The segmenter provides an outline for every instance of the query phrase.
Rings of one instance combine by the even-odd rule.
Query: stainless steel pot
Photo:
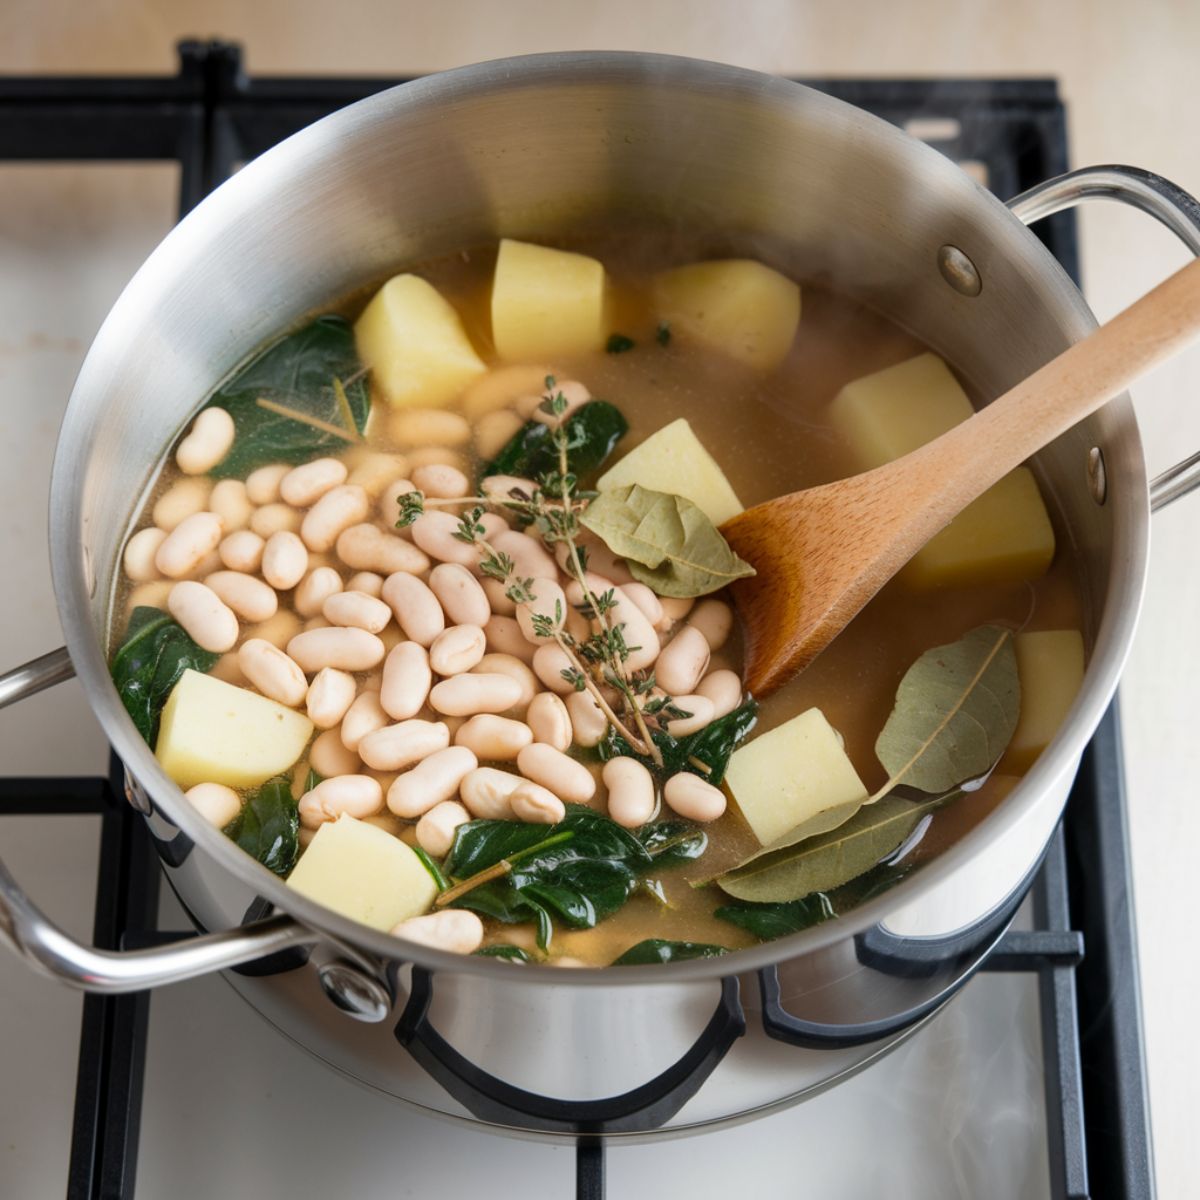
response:
[[[107,953],[73,943],[35,908],[0,864],[0,931],[32,964],[78,988],[131,991],[275,956],[230,981],[283,1031],[334,1066],[387,1093],[434,1111],[552,1136],[597,1128],[633,1135],[655,1125],[676,1131],[761,1111],[807,1094],[876,1057],[938,1008],[977,967],[1010,920],[1057,822],[1081,752],[1110,700],[1133,633],[1143,587],[1150,509],[1197,485],[1199,455],[1158,479],[1150,496],[1131,404],[1119,399],[1045,450],[1037,464],[1059,526],[1082,561],[1091,651],[1085,686],[1054,743],[997,811],[934,862],[850,916],[726,958],[659,967],[565,971],[449,955],[365,929],[294,894],[194,813],[133,728],[109,679],[103,640],[123,535],[167,447],[213,384],[280,328],[361,284],[413,260],[510,235],[543,235],[618,222],[711,229],[801,278],[830,277],[840,290],[885,312],[951,360],[984,395],[1000,394],[1096,324],[1074,286],[1025,224],[1091,196],[1121,200],[1155,215],[1200,254],[1200,207],[1170,183],[1127,167],[1093,168],[1045,184],[1005,207],[936,152],[865,113],[794,84],[727,66],[658,56],[584,53],[517,58],[444,73],[377,95],[309,128],[253,162],[188,216],[152,255],[118,300],[84,363],[62,429],[53,473],[50,535],[55,584],[68,648],[0,679],[0,704],[77,673],[128,774],[128,800],[146,814],[173,887],[202,932],[195,940],[152,951]],[[767,1025],[740,1039],[744,1010],[763,1011]],[[718,1082],[689,1100],[701,1076],[715,1069]],[[801,1047],[780,1056],[770,1035]]]

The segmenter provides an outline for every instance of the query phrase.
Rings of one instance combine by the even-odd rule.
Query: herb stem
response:
[[[357,429],[347,395],[341,380],[334,376],[333,381],[333,389],[338,406],[339,412],[344,423],[346,430],[352,437],[355,442],[361,442],[362,438]]]
[[[556,630],[554,636],[556,642],[570,660],[572,665],[584,682],[585,687],[608,720],[625,740],[637,753],[651,755],[657,748],[648,736],[644,745],[640,738],[634,735],[617,716],[562,634],[561,630]]]
[[[444,907],[476,888],[510,873],[516,863],[526,858],[531,857],[551,847],[571,840],[575,835],[573,830],[562,830],[534,845],[526,848],[482,870],[440,893],[433,903],[435,908]]]
[[[258,397],[255,402],[257,406],[355,444],[362,440],[357,431],[351,435],[342,427],[279,403],[264,397]]]

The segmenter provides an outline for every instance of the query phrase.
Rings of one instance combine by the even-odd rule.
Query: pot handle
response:
[[[1178,237],[1194,255],[1200,256],[1200,203],[1190,194],[1172,182],[1154,173],[1124,165],[1101,165],[1076,170],[1041,183],[1007,202],[1008,209],[1026,225],[1091,199],[1111,200],[1136,208],[1155,218]],[[1151,512],[1159,510],[1200,486],[1200,455],[1200,451],[1153,478],[1149,486]]]

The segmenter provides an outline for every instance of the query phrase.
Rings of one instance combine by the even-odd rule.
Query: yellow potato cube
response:
[[[820,710],[814,707],[765,734],[756,737],[734,752],[727,767],[726,781],[742,813],[758,840],[765,846],[824,811],[866,800],[868,793],[843,748],[841,739]]]
[[[392,406],[441,407],[455,400],[468,384],[486,371],[486,366],[475,351],[454,308],[423,277],[401,273],[384,284],[363,311],[354,328],[359,357],[371,370],[373,383]]]
[[[438,889],[428,870],[409,846],[382,828],[344,814],[335,821],[321,825],[286,882],[294,890],[340,914],[382,931],[390,931],[398,922],[429,911]]]
[[[165,772],[183,789],[206,781],[236,788],[250,788],[288,770],[301,756],[314,729],[307,717],[264,696],[194,670],[186,670],[172,690],[162,713],[155,753]]]
[[[530,360],[603,350],[607,339],[607,279],[602,262],[587,256],[504,238],[500,245],[494,276],[491,301],[492,332],[497,353],[506,360]]]
[[[598,480],[599,492],[636,483],[646,488],[678,495],[693,501],[717,526],[743,511],[743,506],[719,466],[693,432],[687,420],[681,418],[663,427],[623,457]]]
[[[977,499],[915,556],[900,577],[911,586],[924,588],[1010,582],[1038,577],[1047,570],[1055,554],[1055,535],[1033,473],[1022,466],[1008,475]],[[876,468],[915,450],[973,415],[969,399],[945,363],[937,355],[926,353],[847,384],[830,406],[831,423],[848,442],[853,459],[861,471]]]
[[[779,365],[786,356],[795,337],[801,310],[801,293],[797,283],[754,260],[722,260],[694,264],[661,272],[654,280],[653,293],[656,316],[667,323],[672,335],[694,340],[751,367],[766,371]]]
[[[1021,706],[1018,724],[1003,761],[1007,770],[1026,771],[1055,736],[1081,687],[1085,668],[1083,639],[1079,631],[1071,629],[1020,633],[1015,637],[1015,645],[1021,693]]]

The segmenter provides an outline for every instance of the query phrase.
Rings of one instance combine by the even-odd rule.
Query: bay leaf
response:
[[[967,780],[984,775],[1001,756],[1015,731],[1020,709],[1020,690],[1012,631],[996,625],[984,625],[972,630],[956,642],[926,651],[906,672],[896,693],[895,706],[875,744],[876,755],[889,774],[889,780],[873,799],[888,793],[899,783],[927,793],[942,793]]]
[[[827,892],[863,875],[902,846],[924,816],[960,793],[954,792],[950,795],[916,801],[892,794],[865,808],[839,827],[795,845],[767,853],[715,880],[723,891],[737,899],[759,903],[779,903],[802,899],[816,892]]]
[[[626,559],[634,577],[660,595],[683,598],[701,596],[717,590],[732,581],[755,573],[752,567],[736,555],[707,515],[688,499],[633,484],[603,492],[590,503],[580,519],[582,524],[602,539],[615,554]]]

